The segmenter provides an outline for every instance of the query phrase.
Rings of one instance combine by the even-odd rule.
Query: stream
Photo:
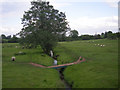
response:
[[[66,87],[65,89],[67,90],[71,90],[72,86],[72,85],[69,84],[64,78],[64,76],[63,71],[64,71],[66,67],[61,67],[63,68],[57,68],[56,70],[58,71],[59,75],[59,76],[61,80],[64,84]],[[52,50],[50,52],[50,56],[52,57],[54,61],[57,60],[57,57],[60,55],[57,55],[54,57],[53,58],[54,54]],[[54,65],[58,63],[56,61],[56,63],[54,62]]]
[[[61,81],[64,83],[65,87],[66,85],[66,90],[71,90],[72,86],[72,85],[69,84],[64,78],[64,74],[63,73],[66,67],[62,68],[55,69],[58,71]]]

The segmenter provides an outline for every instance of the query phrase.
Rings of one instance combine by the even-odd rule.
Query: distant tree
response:
[[[104,37],[105,38],[107,38],[107,32],[105,32]]]
[[[116,32],[118,33],[115,33],[118,40],[118,37],[120,40],[120,32]]]
[[[78,34],[79,34],[77,30],[71,30],[70,33],[70,37],[74,38],[72,39],[78,38]]]
[[[116,33],[113,33],[112,35],[112,39],[118,39],[118,38]]]
[[[66,41],[66,33],[61,34],[63,35],[58,35],[58,41],[62,42],[60,41]]]
[[[94,36],[95,35],[89,35],[90,37],[90,39],[95,39]]]
[[[113,39],[114,37],[113,33],[111,32],[113,31],[108,31],[107,34],[107,38],[109,39]]]
[[[98,34],[93,37],[96,39],[101,39],[101,38],[100,34]]]
[[[0,43],[7,43],[8,42],[7,38],[3,33],[0,38]]]
[[[6,37],[3,33],[1,36],[2,39],[6,39]]]
[[[81,35],[81,39],[84,40],[90,40],[90,35]]]
[[[58,38],[58,36],[64,36],[64,34],[69,30],[68,21],[67,23],[65,13],[61,12],[59,12],[59,10],[54,9],[52,5],[49,5],[49,2],[43,1],[37,0],[39,1],[32,1],[31,3],[32,7],[27,11],[24,14],[22,20],[23,27],[21,32],[19,34],[21,38],[20,42],[22,43],[20,44],[30,45],[35,46],[40,45],[43,50],[46,54],[49,54],[49,51],[53,49],[54,46],[56,46]]]
[[[17,43],[18,41],[18,39],[14,34],[12,38],[8,40],[8,43]]]
[[[10,35],[5,38],[7,39],[11,39],[11,35]]]
[[[101,38],[104,38],[104,35],[106,34],[102,33],[101,34]]]

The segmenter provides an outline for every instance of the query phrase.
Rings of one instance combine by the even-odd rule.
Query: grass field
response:
[[[25,49],[15,48],[16,45],[18,46],[18,44],[5,44],[1,45],[4,47],[2,51],[2,65],[3,69],[2,74],[2,84],[3,88],[59,88],[65,87],[63,83],[61,81],[59,77],[59,76],[58,72],[54,69],[45,69],[33,66],[28,64],[30,62],[32,62],[45,65],[48,66],[53,64],[52,59],[48,57],[49,56],[43,54],[40,48],[38,49]],[[11,61],[11,57],[15,55],[13,54],[20,52],[18,51],[24,52],[27,54],[25,55],[20,55],[16,56],[16,61],[14,62]]]
[[[70,66],[66,68],[64,72],[65,78],[70,84],[73,84],[73,88],[116,88],[118,85],[118,41],[116,40],[91,40],[89,41],[78,41],[59,43],[59,45],[56,49],[60,55],[59,59],[62,60],[58,63],[65,62],[71,62],[77,60],[79,56],[81,56],[85,58],[86,60],[87,61],[80,64]],[[95,44],[102,44],[106,45],[105,47],[95,46]]]
[[[72,84],[73,88],[117,88],[118,86],[118,44],[117,40],[108,40],[102,39],[104,40],[90,40],[66,42],[59,42],[57,47],[54,50],[56,54],[60,55],[58,58],[58,64],[62,64],[71,62],[76,61],[79,57],[80,56],[84,57],[87,61],[76,65],[69,66],[65,69],[64,73],[65,79],[66,80],[71,84]],[[42,52],[41,48],[33,49],[27,49],[15,48],[16,45],[19,46],[19,44],[3,44],[2,47],[2,65],[3,69],[2,74],[2,80],[3,78],[2,84],[3,88],[59,88],[59,87],[63,88],[65,87],[62,81],[60,80],[58,72],[54,69],[45,69],[37,67],[32,66],[27,63],[32,62],[48,66],[50,66],[53,64],[53,60]],[[17,55],[16,57],[16,61],[14,62],[11,61],[11,58],[14,54],[19,52],[20,51],[27,53],[24,55]],[[95,46],[95,44],[102,44],[106,45],[105,47]]]

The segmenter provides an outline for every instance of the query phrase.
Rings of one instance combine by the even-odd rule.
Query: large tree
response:
[[[64,34],[69,30],[69,26],[67,20],[66,22],[66,17],[65,13],[61,12],[59,12],[59,10],[54,9],[52,5],[49,5],[49,2],[41,1],[43,0],[40,0],[36,1],[32,1],[31,4],[32,5],[30,9],[24,13],[22,20],[23,27],[21,32],[18,34],[21,36],[22,40],[22,44],[25,44],[35,46],[40,45],[45,53],[49,54],[49,51],[53,49],[53,48],[56,44],[58,39],[58,36],[63,36],[63,34]]]

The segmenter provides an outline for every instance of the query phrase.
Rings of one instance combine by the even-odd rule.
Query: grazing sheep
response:
[[[19,51],[19,55],[20,54],[23,52]]]
[[[103,47],[105,46],[104,44]]]
[[[16,59],[14,55],[11,59],[13,60],[11,61],[16,61],[14,60]]]
[[[100,44],[95,44],[96,47],[96,45],[102,47],[107,46],[103,44],[104,45]]]

